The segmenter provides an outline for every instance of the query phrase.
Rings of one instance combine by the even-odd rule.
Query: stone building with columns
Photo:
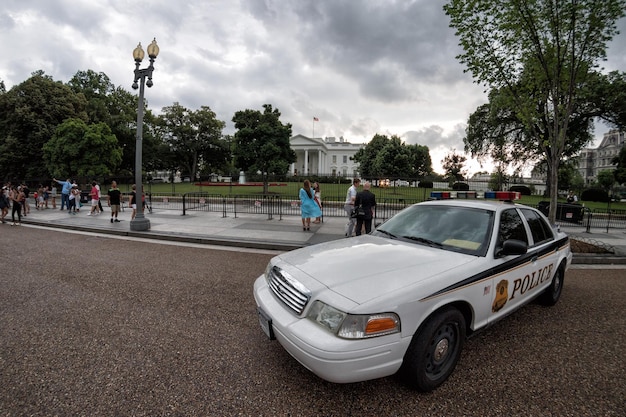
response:
[[[312,175],[330,175],[351,178],[359,175],[359,164],[355,161],[351,159],[365,144],[356,144],[348,142],[341,136],[338,140],[334,137],[318,138],[311,138],[298,134],[290,139],[290,146],[295,152],[297,157],[297,161],[291,165],[290,170],[291,175],[301,176]]]
[[[603,170],[613,170],[617,167],[611,163],[612,159],[618,155],[622,147],[626,145],[625,132],[616,129],[612,129],[603,135],[603,139],[598,147],[594,149],[590,148],[583,149],[577,159],[578,163],[578,170],[584,179],[586,184],[594,182],[597,178],[598,173]]]

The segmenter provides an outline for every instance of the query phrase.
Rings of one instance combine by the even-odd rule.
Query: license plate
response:
[[[259,306],[257,309],[259,320],[260,325],[262,329],[267,336],[271,340],[275,340],[275,336],[273,330],[272,324],[272,320]]]

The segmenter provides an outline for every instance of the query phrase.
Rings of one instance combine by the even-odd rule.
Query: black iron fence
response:
[[[286,216],[300,216],[300,200],[283,196],[265,195],[225,195],[200,192],[182,194],[160,193],[146,193],[146,203],[149,211],[157,210],[170,210],[181,211],[183,215],[193,212],[213,212],[220,213],[224,217],[248,214],[263,215],[270,219],[276,218],[281,219]],[[581,205],[558,203],[556,224],[589,229],[626,229],[626,210],[609,208],[603,209],[596,208],[591,210]],[[383,222],[408,206],[423,201],[423,198],[381,198],[377,197],[377,206],[375,212],[375,216],[378,223]],[[324,200],[323,207],[323,217],[346,217],[343,199],[338,198],[334,200]],[[535,207],[546,214],[549,207],[547,202],[541,202]],[[129,193],[124,192],[126,201]]]
[[[230,215],[236,217],[241,214],[255,214],[265,216],[269,219],[300,215],[300,200],[270,195],[241,195],[225,196],[217,194],[195,192],[174,196],[153,194],[151,198],[152,206],[156,208],[182,210],[183,216],[191,211],[221,212],[223,217]],[[616,209],[596,209],[590,210],[584,206],[564,205],[557,210],[557,224],[586,228],[611,228],[626,229],[626,210]],[[394,198],[377,199],[376,216],[377,221],[384,221],[408,206],[422,201],[422,199]],[[346,217],[343,201],[325,200],[323,206],[323,215],[329,217]],[[542,211],[546,210],[546,206],[540,203],[537,207]]]

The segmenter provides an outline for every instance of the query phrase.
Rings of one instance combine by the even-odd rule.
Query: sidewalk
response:
[[[334,217],[324,219],[323,223],[311,225],[311,231],[303,231],[300,217],[290,216],[268,220],[267,215],[245,214],[237,214],[236,219],[231,212],[226,218],[219,212],[188,211],[183,217],[181,210],[155,210],[151,213],[146,212],[145,217],[150,220],[150,231],[130,231],[131,210],[127,208],[119,214],[120,223],[110,223],[110,208],[105,206],[102,214],[95,216],[86,215],[91,207],[85,207],[75,215],[68,214],[66,210],[61,211],[57,205],[57,209],[31,210],[30,214],[22,219],[22,223],[59,228],[145,238],[271,250],[286,251],[344,237],[344,225],[347,219]]]
[[[275,217],[269,221],[267,215],[239,214],[235,217],[231,212],[224,218],[221,212],[201,212],[192,211],[183,216],[181,211],[173,210],[155,210],[144,215],[150,220],[150,231],[130,231],[130,222],[131,210],[127,208],[119,214],[119,223],[110,223],[110,209],[106,206],[104,213],[96,216],[88,216],[88,206],[74,216],[58,209],[31,210],[30,214],[23,218],[23,223],[58,228],[144,238],[260,249],[286,251],[302,247],[343,238],[346,219],[342,217],[326,217],[321,224],[311,224],[311,231],[303,231],[300,218],[296,216]],[[562,226],[561,229],[573,238],[594,242],[614,250],[615,255],[583,254],[574,254],[574,264],[626,264],[626,230],[616,229],[609,230],[593,229],[588,233],[582,228]]]

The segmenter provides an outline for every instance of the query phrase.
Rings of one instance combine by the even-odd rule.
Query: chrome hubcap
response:
[[[449,347],[449,343],[448,339],[444,338],[438,342],[435,348],[433,357],[435,361],[439,362],[446,357]]]

